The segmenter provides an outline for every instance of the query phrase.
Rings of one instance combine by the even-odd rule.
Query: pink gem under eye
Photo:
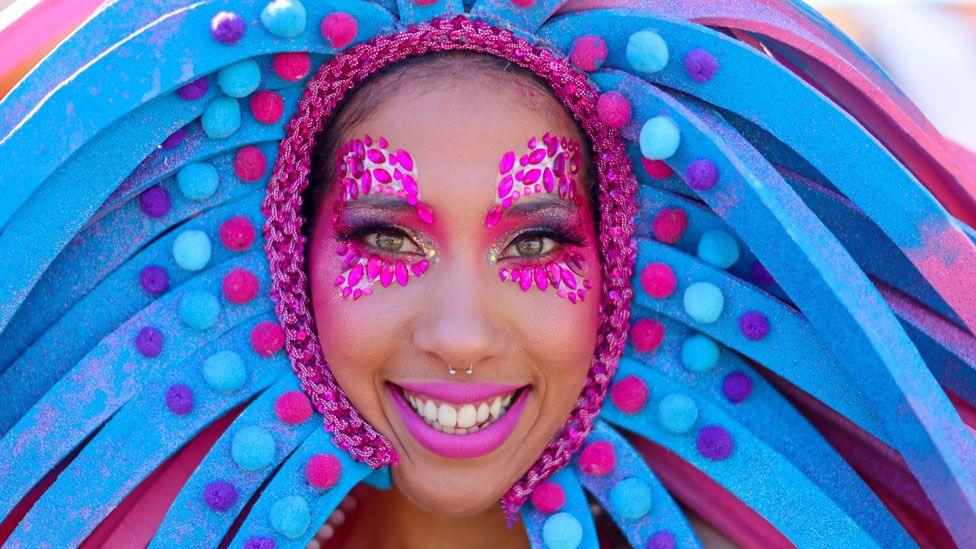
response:
[[[515,159],[515,155],[514,151],[509,151],[503,156],[499,166],[499,171],[501,175],[508,174],[514,166]]]

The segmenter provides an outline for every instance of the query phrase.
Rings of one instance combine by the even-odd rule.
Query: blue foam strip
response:
[[[578,479],[572,468],[568,466],[559,470],[547,480],[557,484],[562,488],[566,498],[564,505],[556,513],[567,513],[575,519],[581,527],[582,533],[581,541],[578,547],[590,549],[599,547],[594,523],[589,504]],[[534,507],[530,501],[520,510],[532,549],[547,549],[543,539],[543,530],[546,520],[554,514],[544,514]]]
[[[489,19],[492,23],[524,35],[535,31],[567,0],[536,0],[527,7],[520,7],[510,0],[476,0],[473,5],[470,12],[472,16],[477,16]]]
[[[464,7],[461,0],[437,0],[429,4],[422,6],[418,5],[414,0],[397,0],[398,10],[398,16],[400,25],[405,27],[417,23],[427,21],[436,17],[457,15],[464,11]]]

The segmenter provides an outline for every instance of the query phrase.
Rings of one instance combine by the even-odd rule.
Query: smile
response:
[[[484,382],[463,383],[443,382],[405,383],[401,385],[387,384],[387,390],[394,405],[411,435],[425,448],[444,457],[463,458],[479,457],[491,452],[503,444],[514,430],[523,410],[529,391],[529,387],[492,384]]]

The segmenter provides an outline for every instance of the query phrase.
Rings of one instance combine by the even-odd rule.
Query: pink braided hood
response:
[[[637,210],[636,188],[624,143],[618,131],[601,122],[595,112],[599,91],[561,54],[554,53],[498,27],[460,15],[452,18],[439,18],[356,45],[321,65],[309,82],[294,117],[289,121],[264,201],[266,247],[272,280],[271,294],[286,337],[286,349],[302,387],[324,418],[325,428],[332,433],[334,442],[357,460],[376,468],[397,464],[398,456],[390,442],[367,423],[346,397],[324,359],[313,320],[304,255],[306,240],[302,230],[302,191],[306,189],[315,135],[320,131],[350,90],[380,68],[411,56],[446,50],[479,52],[501,57],[529,70],[544,79],[591,139],[599,178],[599,244],[602,260],[601,316],[596,349],[586,381],[574,409],[535,463],[501,500],[511,522],[533,489],[568,462],[587,436],[603,402],[626,341],[632,294],[631,281],[636,253],[632,240],[633,218]]]

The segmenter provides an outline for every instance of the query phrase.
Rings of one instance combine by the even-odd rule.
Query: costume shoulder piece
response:
[[[553,91],[592,105],[587,117],[573,112],[588,132],[617,139],[622,167],[601,191],[619,206],[621,229],[606,235],[621,252],[605,259],[622,286],[592,290],[591,298],[624,305],[611,321],[627,338],[606,337],[605,369],[594,368],[565,436],[575,444],[562,455],[555,446],[504,499],[507,510],[520,513],[534,547],[596,547],[591,501],[604,507],[631,544],[641,547],[698,546],[677,500],[741,543],[756,545],[976,545],[976,449],[971,428],[976,400],[976,186],[941,136],[868,56],[822,18],[799,1],[625,0],[199,0],[117,0],[107,3],[0,102],[0,514],[0,538],[12,547],[152,540],[152,546],[301,547],[357,483],[387,488],[394,457],[342,396],[311,389],[301,367],[307,338],[283,300],[288,260],[279,245],[289,226],[276,224],[296,150],[288,144],[329,80],[408,50],[477,49],[538,67],[541,59],[586,75]],[[115,527],[167,489],[173,504],[138,533]]]

